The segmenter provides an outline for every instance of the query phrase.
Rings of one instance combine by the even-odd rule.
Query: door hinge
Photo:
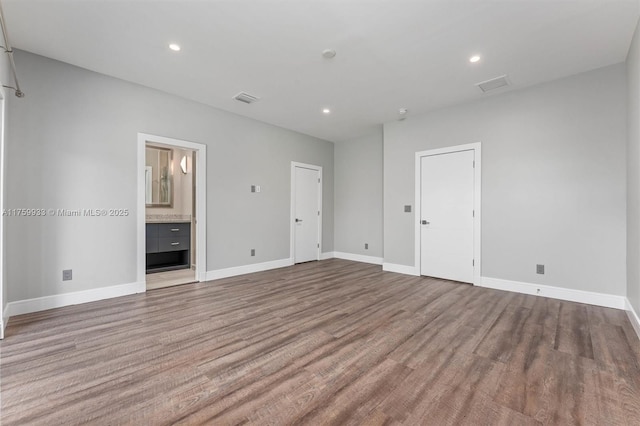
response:
[[[320,178],[318,178],[318,183],[320,183]]]
[[[319,242],[317,245],[317,248],[319,248]]]
[[[475,217],[475,210],[472,210],[472,217]]]
[[[318,216],[320,216],[320,211],[318,211]]]
[[[475,168],[475,160],[473,160],[472,165],[473,168]]]
[[[473,258],[472,262],[472,266],[475,266],[475,261]]]

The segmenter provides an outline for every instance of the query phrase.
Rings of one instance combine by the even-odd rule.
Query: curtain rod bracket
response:
[[[17,98],[23,98],[25,94],[21,91],[20,86],[18,82],[16,69],[15,62],[13,56],[13,50],[9,41],[4,15],[1,4],[0,5],[0,24],[4,41],[4,46],[2,46],[3,50],[7,53],[13,76],[14,77],[15,87],[7,86],[3,86],[14,90]]]

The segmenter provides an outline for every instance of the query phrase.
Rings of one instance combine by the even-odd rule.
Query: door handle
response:
[[[428,225],[431,223],[426,220],[422,220],[421,223],[423,225]]]
[[[296,223],[304,221],[301,219],[296,218],[295,221]]]

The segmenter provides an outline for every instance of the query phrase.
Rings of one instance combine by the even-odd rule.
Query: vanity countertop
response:
[[[167,214],[146,214],[146,223],[191,223],[191,215]]]

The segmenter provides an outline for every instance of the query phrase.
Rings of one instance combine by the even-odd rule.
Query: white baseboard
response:
[[[320,258],[320,260],[324,260],[329,259],[336,257],[335,254],[335,252],[331,251],[333,252],[327,252],[321,253]]]
[[[93,289],[47,296],[17,301],[8,303],[5,312],[7,317],[40,311],[72,305],[90,302],[117,297],[139,293],[143,293],[147,290],[144,282],[135,282],[131,283],[111,286]]]
[[[206,281],[214,280],[257,272],[280,268],[293,265],[292,259],[288,258],[278,260],[241,266],[233,267],[210,271],[207,271],[206,276]]]
[[[482,277],[480,287],[485,287],[489,288],[545,297],[582,303],[624,310],[626,306],[626,298],[622,296],[563,288],[545,285],[527,283],[486,277]]]
[[[630,321],[639,339],[640,339],[640,318],[628,299],[629,298],[625,298],[626,304],[626,311]]]
[[[419,273],[416,267],[389,263],[383,261],[382,266],[383,271],[399,273],[409,275],[415,276],[419,276]]]
[[[336,258],[366,263],[378,265],[382,265],[384,260],[380,257],[378,257],[363,255],[355,254],[343,252],[334,252],[334,257]]]
[[[9,318],[9,314],[8,310],[9,310],[8,304],[4,306],[2,318],[0,318],[0,339],[4,339],[4,331],[8,323]]]

